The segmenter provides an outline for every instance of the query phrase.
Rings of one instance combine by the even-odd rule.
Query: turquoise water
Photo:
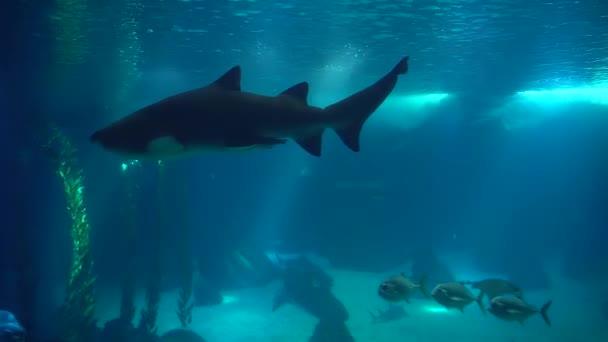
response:
[[[7,4],[6,31],[0,99],[6,180],[6,228],[0,248],[0,309],[14,313],[30,341],[256,341],[453,341],[546,342],[608,341],[608,322],[606,233],[608,189],[608,6],[601,1],[490,1],[468,0],[398,1],[112,0],[108,1],[58,0],[44,4],[23,0]],[[361,152],[354,153],[329,129],[323,134],[322,157],[314,157],[292,141],[271,148],[234,152],[204,152],[169,160],[140,160],[112,153],[89,141],[90,134],[138,109],[175,94],[210,84],[235,65],[241,66],[241,90],[273,97],[303,80],[309,83],[308,104],[324,108],[379,80],[404,56],[409,56],[409,71],[398,78],[397,86],[363,126],[360,138]],[[523,323],[503,321],[472,303],[461,314],[414,290],[409,301],[398,301],[406,315],[375,323],[370,314],[390,307],[377,291],[385,279],[403,273],[415,282],[424,277],[428,293],[440,283],[500,278],[521,286],[525,301],[537,309],[551,299],[549,327],[537,312]],[[289,264],[303,255],[313,264]],[[0,321],[0,341],[10,333]]]

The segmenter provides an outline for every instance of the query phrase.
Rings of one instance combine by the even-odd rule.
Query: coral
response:
[[[67,203],[67,209],[71,219],[72,257],[66,295],[62,309],[61,335],[63,341],[84,341],[89,340],[90,334],[95,324],[94,318],[95,302],[94,292],[95,276],[93,272],[93,261],[90,250],[90,228],[83,196],[84,190],[82,171],[78,166],[75,148],[66,136],[55,126],[51,126],[49,138],[46,147],[53,157],[56,167],[56,172],[62,181]]]

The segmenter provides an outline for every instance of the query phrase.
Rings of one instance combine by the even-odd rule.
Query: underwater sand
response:
[[[553,304],[548,313],[554,326],[548,328],[539,315],[533,316],[523,325],[501,321],[490,315],[484,317],[475,303],[465,309],[465,314],[455,311],[448,311],[427,300],[413,300],[404,306],[410,316],[395,322],[371,324],[368,310],[386,309],[387,305],[376,294],[378,284],[387,275],[335,270],[328,271],[334,278],[334,294],[342,301],[349,311],[350,315],[347,325],[356,341],[458,342],[464,341],[531,342],[582,342],[581,337],[585,336],[585,342],[608,342],[607,322],[600,317],[598,305],[592,302],[588,286],[586,291],[582,288],[563,281],[555,282],[563,286],[550,292],[526,292],[526,299],[539,307],[549,299],[553,299]],[[212,307],[195,307],[192,312],[193,321],[190,328],[210,342],[291,342],[308,341],[318,320],[293,305],[286,305],[275,312],[271,311],[273,297],[281,283],[277,281],[263,288],[225,292],[228,303]],[[159,334],[181,326],[175,313],[178,294],[176,290],[163,293],[157,321]],[[98,314],[101,324],[116,317],[119,310],[118,289],[109,291],[101,291],[98,306]],[[138,308],[142,307],[144,301],[143,292],[137,295]]]

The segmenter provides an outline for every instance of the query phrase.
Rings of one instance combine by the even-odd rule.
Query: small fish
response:
[[[389,304],[388,309],[384,310],[377,310],[377,314],[375,314],[371,311],[369,312],[373,323],[384,323],[392,321],[396,321],[409,316],[402,306],[393,304]]]
[[[0,310],[0,341],[12,341],[21,339],[25,334],[25,330],[10,311]]]
[[[402,274],[385,279],[381,284],[378,290],[379,296],[390,302],[395,302],[404,301],[408,303],[414,289],[419,289],[424,297],[429,298],[428,293],[425,288],[426,276],[423,276],[417,284],[411,281],[403,272]]]
[[[488,311],[498,318],[507,321],[517,321],[523,324],[525,320],[537,313],[540,313],[545,322],[549,326],[551,326],[551,322],[547,314],[547,312],[552,303],[551,299],[543,305],[541,309],[527,303],[520,298],[507,296],[499,296],[492,299]]]
[[[439,284],[432,290],[431,295],[434,300],[438,303],[449,309],[454,307],[464,313],[464,308],[473,302],[477,302],[484,315],[486,312],[482,300],[483,295],[482,291],[477,298],[461,283],[455,282],[445,283]]]
[[[498,296],[511,294],[523,300],[523,292],[520,287],[506,280],[495,278],[490,278],[478,281],[470,281],[462,282],[463,284],[472,286],[472,288],[477,289],[483,292],[488,298],[489,301]]]

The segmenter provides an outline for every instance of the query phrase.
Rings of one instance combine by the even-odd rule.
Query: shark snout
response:
[[[124,138],[121,134],[117,134],[116,130],[106,129],[108,128],[96,131],[89,137],[90,142],[101,145],[105,149],[117,152],[126,152],[130,150],[128,140]]]

